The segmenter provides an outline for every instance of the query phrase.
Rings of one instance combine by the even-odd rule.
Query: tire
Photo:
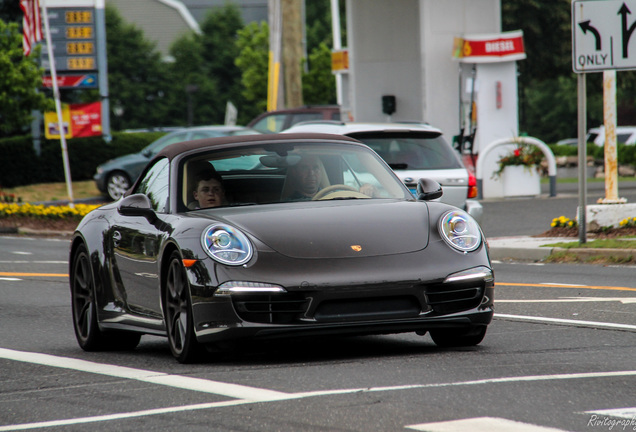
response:
[[[131,187],[132,183],[128,175],[120,171],[110,173],[107,179],[106,186],[106,190],[108,197],[115,201],[117,200]]]
[[[97,308],[95,300],[95,285],[89,256],[86,247],[83,243],[77,249],[72,260],[72,264],[70,282],[73,326],[78,344],[84,351],[121,350],[132,350],[138,345],[141,335],[136,333],[119,331],[104,332],[99,329],[97,318]]]
[[[170,349],[174,357],[181,363],[191,363],[199,359],[203,349],[196,339],[194,331],[190,291],[184,267],[179,253],[175,251],[171,255],[163,289],[164,299],[164,314]]]
[[[441,347],[462,347],[475,346],[482,342],[485,336],[487,330],[487,326],[480,326],[467,329],[449,329],[431,330],[430,334],[435,344]]]

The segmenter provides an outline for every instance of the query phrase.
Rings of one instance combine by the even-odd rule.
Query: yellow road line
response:
[[[14,272],[0,272],[0,277],[4,276],[5,277],[68,277],[68,274],[50,273],[34,273]]]
[[[623,287],[611,286],[600,286],[578,285],[552,284],[540,284],[522,283],[518,283],[496,282],[495,286],[507,286],[530,287],[560,288],[575,289],[581,289],[604,290],[629,291],[636,292],[636,288]]]

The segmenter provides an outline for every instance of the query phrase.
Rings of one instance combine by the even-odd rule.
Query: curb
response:
[[[583,260],[596,257],[603,257],[609,259],[634,260],[636,257],[636,249],[589,248],[570,248],[548,247],[526,248],[507,247],[491,247],[489,253],[491,260],[499,260],[542,261],[554,254],[559,253],[566,253],[574,255]]]
[[[624,249],[602,248],[598,248],[594,249],[590,248],[573,248],[569,249],[563,248],[554,248],[553,252],[563,252],[575,254],[581,258],[588,258],[602,256],[607,258],[634,259],[636,256],[636,249]]]
[[[539,261],[543,260],[552,254],[554,250],[560,248],[549,248],[549,247],[533,248],[498,247],[490,247],[489,253],[491,260],[520,260]]]
[[[21,227],[0,227],[0,234],[7,234],[30,235],[53,236],[59,236],[68,237],[72,236],[73,232],[69,231],[45,230],[39,230]]]

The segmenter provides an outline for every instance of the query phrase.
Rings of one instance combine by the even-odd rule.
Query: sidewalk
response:
[[[636,249],[584,248],[575,248],[567,249],[549,246],[550,244],[570,242],[578,242],[579,238],[517,236],[519,237],[496,237],[487,239],[489,245],[490,257],[493,260],[503,260],[540,261],[557,252],[566,251],[569,253],[575,254],[582,258],[596,256],[600,256],[629,259],[631,257],[636,257]]]

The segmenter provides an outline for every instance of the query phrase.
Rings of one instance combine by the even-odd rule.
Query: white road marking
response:
[[[11,281],[21,281],[22,279],[17,278],[1,277],[0,276],[0,280]]]
[[[636,297],[621,298],[599,297],[563,297],[558,299],[542,299],[520,300],[505,300],[499,299],[495,300],[495,303],[557,303],[580,302],[620,302],[624,304],[636,303]]]
[[[636,325],[622,324],[601,322],[589,321],[575,320],[540,317],[503,314],[495,313],[493,317],[513,320],[535,322],[541,322],[562,325],[566,325],[579,327],[596,328],[605,328],[623,330],[636,331]]]
[[[32,252],[18,251],[13,251],[10,253],[18,255],[33,255],[33,253]]]
[[[427,423],[405,426],[407,428],[420,431],[433,432],[507,432],[511,431],[520,432],[564,432],[564,430],[534,425],[500,418],[484,417],[478,418],[474,418],[441,422]]]
[[[104,364],[70,358],[61,357],[38,353],[24,352],[0,348],[0,358],[80,371],[128,379],[189,390],[209,393],[251,401],[267,401],[288,398],[288,394],[276,391],[213,381],[209,380],[169,374],[120,366]]]
[[[256,403],[256,401],[233,400],[229,401],[190,405],[161,408],[125,413],[121,413],[99,416],[49,421],[23,424],[0,426],[0,432],[12,431],[64,426],[91,423],[130,418],[136,418],[155,415],[214,408],[239,405],[250,403]]]
[[[609,409],[597,410],[585,411],[586,414],[590,414],[598,416],[606,416],[626,419],[633,420],[633,424],[631,424],[632,427],[636,426],[636,407],[630,407],[632,408]],[[602,418],[596,418],[592,417],[590,422],[605,420]],[[589,422],[588,426],[590,426]]]
[[[75,424],[97,422],[170,413],[255,403],[344,394],[408,390],[414,389],[437,388],[521,382],[533,382],[572,379],[583,379],[636,376],[636,370],[604,372],[506,377],[459,382],[422,384],[382,387],[343,389],[298,393],[287,393],[176,375],[170,375],[165,373],[97,363],[87,361],[44,354],[18,351],[0,348],[0,358],[111,376],[127,379],[131,379],[183,389],[212,393],[239,398],[235,400],[183,406],[168,407],[124,413],[118,413],[107,415],[32,423],[0,426],[0,432],[62,426]]]
[[[13,260],[0,260],[0,264],[64,264],[64,265],[68,264],[68,261],[50,261],[18,260],[19,261]]]

